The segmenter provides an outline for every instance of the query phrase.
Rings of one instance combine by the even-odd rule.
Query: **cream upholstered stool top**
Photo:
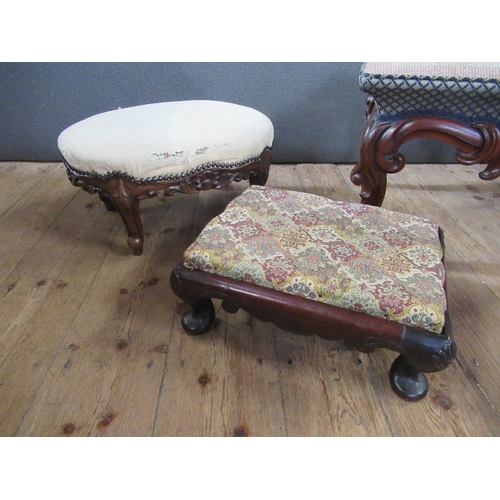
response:
[[[261,319],[273,322],[282,328],[298,333],[315,334],[333,340],[342,339],[350,341],[361,351],[383,346],[401,353],[390,376],[395,392],[405,399],[416,400],[426,395],[427,381],[423,372],[444,369],[454,357],[455,348],[448,334],[449,329],[445,285],[444,249],[440,228],[436,223],[422,218],[357,203],[338,202],[315,195],[253,185],[229,204],[224,212],[212,220],[184,253],[183,262],[172,272],[172,287],[175,293],[194,308],[183,316],[183,326],[188,333],[204,333],[213,321],[213,306],[208,305],[207,297],[223,298],[226,311],[234,312],[240,307]]]
[[[249,107],[218,101],[194,100],[148,104],[105,112],[78,122],[64,130],[58,138],[58,146],[64,160],[71,182],[92,193],[97,192],[110,210],[117,210],[124,220],[128,233],[128,243],[136,255],[142,254],[144,236],[138,208],[139,200],[147,197],[171,195],[175,192],[193,193],[226,185],[230,182],[248,178],[252,184],[265,184],[269,170],[270,154],[274,136],[273,125],[267,116]]]
[[[367,62],[361,68],[359,78],[360,89],[368,94],[366,104],[366,125],[360,148],[360,160],[351,173],[351,178],[354,183],[361,186],[361,197],[364,203],[381,206],[385,195],[387,174],[399,172],[405,165],[406,160],[399,150],[402,145],[408,141],[423,137],[437,139],[446,142],[455,148],[457,161],[465,165],[486,164],[486,168],[478,174],[482,180],[491,180],[500,176],[500,62]]]

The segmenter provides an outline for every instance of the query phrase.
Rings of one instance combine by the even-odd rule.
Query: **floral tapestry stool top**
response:
[[[402,353],[392,371],[391,380],[394,390],[405,399],[419,399],[425,396],[428,387],[423,371],[437,371],[448,365],[455,353],[455,347],[447,332],[447,306],[442,236],[439,226],[432,221],[367,205],[336,201],[310,194],[256,186],[252,186],[229,204],[224,212],[212,220],[185,252],[182,263],[172,274],[172,284],[175,292],[194,308],[183,317],[183,327],[190,333],[200,333],[199,322],[209,308],[207,297],[223,298],[228,309],[232,312],[240,307],[266,321],[272,321],[282,328],[300,333],[313,333],[326,338],[347,340],[360,350],[369,351],[382,346]],[[206,281],[202,294],[196,291],[190,298],[191,281]],[[412,387],[398,388],[394,385],[403,383]],[[419,336],[424,347],[419,347]]]

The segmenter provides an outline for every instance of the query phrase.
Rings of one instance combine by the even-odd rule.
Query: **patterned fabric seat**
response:
[[[253,186],[230,203],[222,214],[211,221],[184,254],[184,266],[189,269],[196,269],[352,310],[436,332],[442,332],[445,321],[446,301],[444,286],[443,254],[439,236],[439,227],[434,223],[424,219],[356,203],[338,202],[310,194]]]
[[[428,392],[428,382],[425,373],[439,371],[447,367],[456,356],[456,346],[451,338],[446,296],[443,235],[437,224],[428,220],[363,204],[340,202],[310,194],[258,186],[252,186],[228,204],[225,211],[211,221],[184,253],[183,260],[171,273],[171,286],[175,294],[191,308],[183,314],[181,324],[186,332],[193,335],[205,334],[215,323],[215,309],[211,299],[221,299],[224,311],[234,314],[241,308],[259,320],[273,323],[283,330],[306,335],[316,335],[328,340],[344,340],[350,346],[364,352],[383,347],[399,353],[390,370],[391,387],[399,397],[411,401],[422,399]]]
[[[351,173],[351,182],[361,186],[362,203],[381,206],[385,195],[387,173],[398,173],[405,166],[406,160],[399,150],[406,141],[421,138],[432,138],[446,142],[455,148],[457,161],[465,165],[486,164],[486,168],[478,174],[482,180],[491,180],[500,176],[500,63],[478,63],[468,62],[446,63],[408,62],[368,62],[361,67],[359,78],[360,89],[367,93],[366,108],[366,125],[360,148],[360,160]]]

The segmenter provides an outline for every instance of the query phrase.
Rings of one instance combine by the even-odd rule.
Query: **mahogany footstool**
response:
[[[360,89],[367,93],[366,106],[366,127],[361,141],[359,162],[351,171],[351,179],[354,184],[361,186],[360,196],[363,203],[381,206],[385,196],[388,174],[397,173],[405,167],[406,160],[400,149],[406,142],[420,138],[430,138],[443,141],[455,148],[457,162],[467,165],[485,164],[485,168],[478,174],[482,180],[492,180],[500,176],[500,62],[368,62],[361,67],[359,78]]]
[[[117,211],[122,218],[128,233],[128,245],[137,256],[143,253],[144,234],[139,209],[140,200],[156,196],[160,198],[179,192],[189,194],[224,186],[233,181],[250,180],[250,184],[265,185],[269,172],[271,151],[274,135],[273,125],[267,116],[249,107],[224,102],[194,100],[150,104],[115,110],[92,116],[68,127],[58,136],[58,145],[71,183],[92,194],[98,193],[108,210]]]
[[[415,401],[424,397],[429,389],[425,372],[434,372],[445,369],[455,357],[456,347],[451,337],[445,285],[444,250],[442,232],[435,222],[359,203],[339,202],[310,194],[257,186],[252,186],[231,202],[225,211],[211,221],[185,252],[182,263],[171,272],[171,286],[176,295],[191,307],[182,317],[182,326],[188,334],[203,334],[211,328],[215,315],[212,299],[221,299],[225,311],[235,313],[241,308],[260,320],[270,322],[287,331],[334,340],[344,340],[359,351],[370,352],[379,346],[399,353],[390,370],[391,387],[404,400]]]

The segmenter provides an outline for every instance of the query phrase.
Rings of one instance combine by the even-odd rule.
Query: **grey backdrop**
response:
[[[261,111],[271,119],[275,128],[275,141],[273,151],[273,163],[327,162],[355,163],[358,159],[360,141],[364,126],[364,105],[365,95],[357,86],[361,62],[333,63],[0,63],[0,161],[59,161],[60,157],[57,147],[57,137],[63,129],[75,122],[97,113],[130,106],[162,101],[194,99],[222,100],[252,107]],[[450,146],[433,140],[421,139],[403,146],[408,161],[417,163],[454,162],[454,151]]]

